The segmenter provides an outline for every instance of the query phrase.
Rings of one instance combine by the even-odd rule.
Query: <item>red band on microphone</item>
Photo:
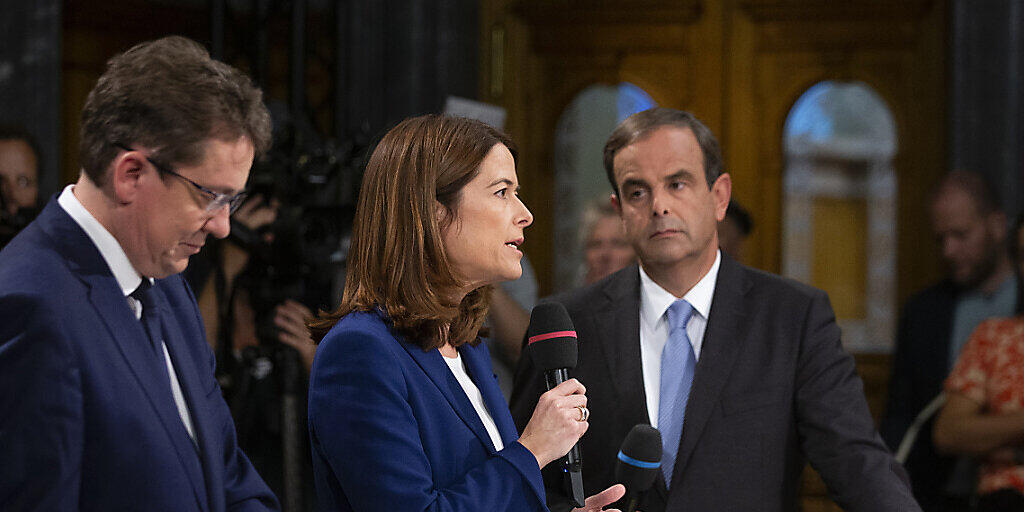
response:
[[[528,338],[528,345],[536,342],[554,338],[565,337],[577,338],[577,334],[576,331],[557,331],[553,332],[539,334]]]

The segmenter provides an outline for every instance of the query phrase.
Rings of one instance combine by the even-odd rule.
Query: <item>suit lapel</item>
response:
[[[178,430],[185,430],[174,404],[166,369],[160,366],[164,359],[154,354],[143,325],[135,317],[127,301],[101,254],[88,236],[58,204],[55,200],[51,200],[40,216],[44,231],[52,238],[67,262],[71,271],[89,288],[89,301],[108,330],[108,335],[112,339],[164,427],[192,483],[199,506],[205,510],[206,504],[202,497],[205,493],[201,475],[190,469],[187,457],[195,457],[194,449],[186,435],[183,439]]]
[[[705,426],[719,400],[719,396],[731,372],[745,336],[742,326],[746,325],[741,305],[747,286],[740,266],[723,253],[720,269],[699,359],[685,414],[682,434],[673,475],[683,475],[690,456],[697,445]]]
[[[608,375],[615,376],[611,380],[616,390],[623,427],[630,428],[637,424],[651,424],[647,404],[640,349],[640,299],[641,289],[639,267],[633,264],[618,272],[605,283],[603,290],[605,301],[590,320],[597,327],[594,341],[580,339],[581,348],[584,343],[598,342],[608,365]],[[653,487],[664,502],[667,498],[667,487],[659,471]]]
[[[154,290],[157,309],[162,319],[164,342],[170,355],[190,415],[196,438],[196,446],[186,446],[195,451],[198,447],[198,456],[201,461],[202,481],[195,479],[200,475],[189,474],[196,489],[198,499],[201,489],[206,491],[199,500],[205,505],[212,500],[214,504],[209,508],[220,510],[224,508],[222,504],[216,504],[223,499],[223,493],[214,490],[224,488],[220,478],[222,473],[217,447],[210,444],[212,427],[207,421],[212,416],[200,408],[205,402],[205,393],[200,384],[202,380],[196,370],[201,367],[191,356],[186,346],[186,339],[178,322],[171,321],[170,307],[158,280]],[[184,434],[174,437],[191,441],[179,415],[177,425]],[[182,458],[191,454],[184,453],[186,447],[176,445]]]
[[[479,439],[483,443],[493,451],[494,446],[480,419],[465,393],[447,365],[438,350],[424,351],[419,347],[407,341],[403,336],[395,334],[396,338],[436,386],[462,420]]]
[[[615,376],[612,380],[621,404],[639,404],[641,414],[627,420],[637,423],[649,423],[649,414],[647,410],[640,350],[640,327],[639,320],[640,298],[640,286],[639,269],[635,264],[617,273],[604,287],[605,303],[600,306],[592,319],[592,323],[597,326],[594,339],[580,339],[581,351],[584,344],[595,343],[601,347],[608,365],[608,375]]]
[[[480,347],[473,348],[464,345],[458,349],[462,355],[466,365],[468,373],[481,392],[485,404],[497,428],[503,444],[507,446],[519,438],[507,404],[493,376],[493,372],[490,367],[488,352]],[[488,440],[490,447],[490,436]]]
[[[603,287],[604,302],[596,307],[596,311],[589,320],[596,327],[593,339],[580,338],[581,351],[586,350],[583,345],[593,343],[599,345],[604,357],[600,357],[608,364],[608,375],[614,376],[611,380],[616,391],[623,427],[631,428],[638,423],[650,424],[650,416],[647,406],[640,348],[640,298],[641,290],[639,268],[636,263],[612,275]],[[660,473],[653,486],[665,501],[667,495],[667,488]]]

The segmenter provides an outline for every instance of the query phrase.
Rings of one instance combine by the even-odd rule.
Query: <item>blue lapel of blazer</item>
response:
[[[722,252],[722,259],[700,355],[686,409],[681,440],[673,475],[684,474],[685,469],[708,421],[718,403],[721,392],[728,379],[746,336],[746,330],[749,326],[744,314],[743,300],[749,284],[744,277],[744,269]]]
[[[206,492],[201,501],[212,510],[224,510],[223,492],[216,489],[223,489],[220,449],[212,443],[214,431],[208,420],[212,416],[201,407],[206,404],[204,391],[201,386],[202,380],[196,369],[205,367],[191,357],[185,337],[178,322],[174,321],[162,286],[163,280],[158,280],[154,287],[157,309],[161,315],[165,344],[172,360],[185,401],[190,413],[201,463]],[[184,426],[180,420],[178,422],[184,431]]]
[[[172,396],[166,370],[157,364],[163,363],[163,358],[155,356],[142,324],[134,316],[123,293],[98,249],[72,218],[52,199],[40,216],[43,229],[55,241],[71,270],[89,289],[89,301],[107,327],[109,336],[115,343],[158,416],[178,454],[179,460],[193,485],[196,499],[202,509],[206,508],[202,475],[191,470],[186,457],[195,457],[195,449],[187,438],[182,436],[176,429],[184,430]]]
[[[468,373],[481,392],[484,402],[496,425],[502,442],[506,446],[518,439],[518,434],[507,405],[495,378],[490,363],[489,353],[485,346],[482,344],[474,348],[464,345],[459,348],[466,365]]]
[[[400,343],[434,383],[458,415],[476,436],[493,452],[493,444],[475,410],[438,350],[424,351],[419,347],[407,341],[402,335],[394,334]]]

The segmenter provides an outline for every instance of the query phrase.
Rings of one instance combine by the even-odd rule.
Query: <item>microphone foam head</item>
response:
[[[561,304],[553,302],[540,303],[532,310],[529,327],[527,333],[528,348],[537,367],[543,371],[561,368],[574,368],[577,363],[577,339],[575,329],[567,312]]]
[[[663,449],[661,435],[657,429],[647,424],[638,424],[633,427],[624,440],[619,451],[615,471],[616,482],[621,483],[627,488],[627,493],[638,493],[648,490],[652,485],[660,469],[661,458]]]

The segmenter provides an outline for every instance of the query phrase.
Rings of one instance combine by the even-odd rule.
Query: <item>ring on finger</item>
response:
[[[580,405],[575,407],[580,411],[580,415],[577,421],[584,422],[588,420],[589,416],[589,409],[585,407]]]

